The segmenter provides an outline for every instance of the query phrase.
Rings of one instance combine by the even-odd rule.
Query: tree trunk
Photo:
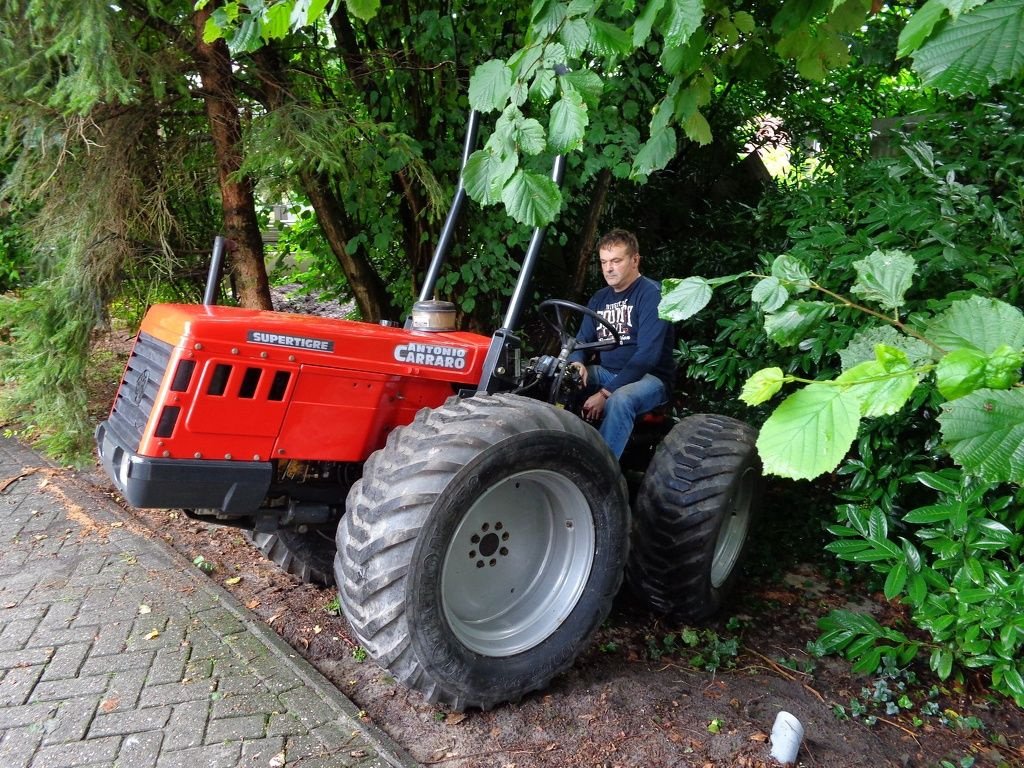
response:
[[[390,317],[390,302],[386,286],[374,267],[367,259],[357,253],[350,255],[348,248],[350,220],[327,175],[323,173],[307,169],[299,172],[299,181],[313,208],[322,231],[348,282],[362,318],[371,323]],[[264,105],[271,111],[279,109],[292,99],[284,66],[272,43],[254,53],[253,59],[260,68]]]
[[[317,215],[320,226],[349,282],[350,287],[363,319],[369,322],[377,322],[390,317],[390,303],[385,285],[371,264],[365,259],[348,253],[346,246],[349,237],[345,224],[347,218],[341,202],[333,192],[329,180],[324,174],[305,170],[301,175],[302,185]]]
[[[204,99],[215,151],[226,237],[233,243],[231,263],[237,280],[240,302],[243,306],[262,309],[272,308],[262,242],[256,215],[252,180],[246,176],[236,180],[241,163],[241,122],[232,83],[231,59],[225,42],[219,39],[211,43],[203,42],[203,30],[212,10],[208,7],[194,13],[193,19],[196,36],[195,58],[200,74]]]
[[[593,257],[594,248],[597,238],[597,229],[605,204],[611,181],[611,173],[609,169],[605,168],[600,171],[595,181],[586,220],[577,242],[577,258],[571,286],[571,296],[575,301],[586,303],[586,299],[583,295],[588,265]]]

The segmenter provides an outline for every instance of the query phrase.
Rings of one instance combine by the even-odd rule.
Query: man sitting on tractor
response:
[[[601,422],[598,430],[617,458],[621,456],[632,431],[635,418],[667,402],[671,393],[675,367],[673,358],[674,334],[671,324],[658,316],[658,306],[661,296],[660,284],[640,274],[640,252],[635,234],[623,229],[613,229],[602,237],[597,245],[602,272],[608,286],[596,292],[587,305],[619,332],[620,344],[599,354],[597,362],[588,366],[584,364],[584,352],[574,352],[569,359],[579,370],[589,396],[582,407],[582,417],[591,422]],[[608,330],[588,316],[584,316],[576,342],[592,342],[613,338]]]

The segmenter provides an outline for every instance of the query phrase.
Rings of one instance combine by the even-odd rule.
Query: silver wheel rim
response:
[[[728,503],[727,516],[720,527],[715,546],[711,569],[711,583],[713,588],[720,588],[729,577],[738,563],[747,536],[751,518],[751,510],[756,477],[756,471],[752,468],[747,468],[740,477],[735,491]]]
[[[488,490],[470,507],[455,531],[442,563],[441,584],[443,612],[450,628],[461,643],[473,651],[490,657],[506,657],[528,650],[550,637],[575,608],[589,579],[595,555],[595,530],[589,503],[573,481],[548,470],[533,470],[509,476]]]

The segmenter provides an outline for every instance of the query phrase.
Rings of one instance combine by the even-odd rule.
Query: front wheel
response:
[[[738,578],[750,528],[760,505],[761,470],[755,447],[756,431],[744,423],[722,415],[700,414],[681,419],[658,447],[641,484],[636,501],[636,520],[627,578],[632,591],[647,601],[655,610],[678,620],[700,621],[718,610]]]
[[[394,430],[385,447],[370,458],[347,500],[347,511],[338,530],[335,568],[342,608],[360,641],[391,674],[429,698],[459,709],[494,706],[540,688],[571,665],[607,615],[621,582],[628,545],[629,513],[625,485],[614,458],[595,430],[570,414],[544,403],[509,394],[453,399],[438,409],[421,411],[411,425]]]

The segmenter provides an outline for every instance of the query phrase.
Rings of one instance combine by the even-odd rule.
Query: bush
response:
[[[1024,345],[1024,316],[1013,306],[1021,297],[1024,186],[1019,181],[1024,154],[1024,104],[1016,94],[1000,105],[984,104],[967,113],[924,122],[903,142],[899,158],[877,160],[801,183],[763,204],[757,212],[764,240],[773,246],[756,271],[724,278],[676,280],[662,305],[677,317],[692,314],[717,291],[718,337],[704,348],[690,344],[689,373],[735,393],[744,379],[742,400],[763,405],[789,381],[808,385],[784,401],[764,424],[758,446],[767,468],[785,476],[811,477],[827,472],[841,499],[829,549],[844,559],[869,566],[884,578],[884,593],[908,606],[910,618],[930,639],[913,639],[866,616],[837,611],[822,621],[821,649],[844,652],[861,672],[872,673],[884,662],[904,664],[923,651],[940,678],[979,668],[991,669],[993,688],[1024,704],[1019,652],[1024,636],[1022,581],[1018,578],[1024,517],[1018,510],[1024,467],[1018,455],[1024,432],[1024,390],[1020,385]],[[798,435],[812,435],[807,452],[792,449]],[[737,278],[757,280],[753,290]],[[851,296],[837,292],[851,285]]]

